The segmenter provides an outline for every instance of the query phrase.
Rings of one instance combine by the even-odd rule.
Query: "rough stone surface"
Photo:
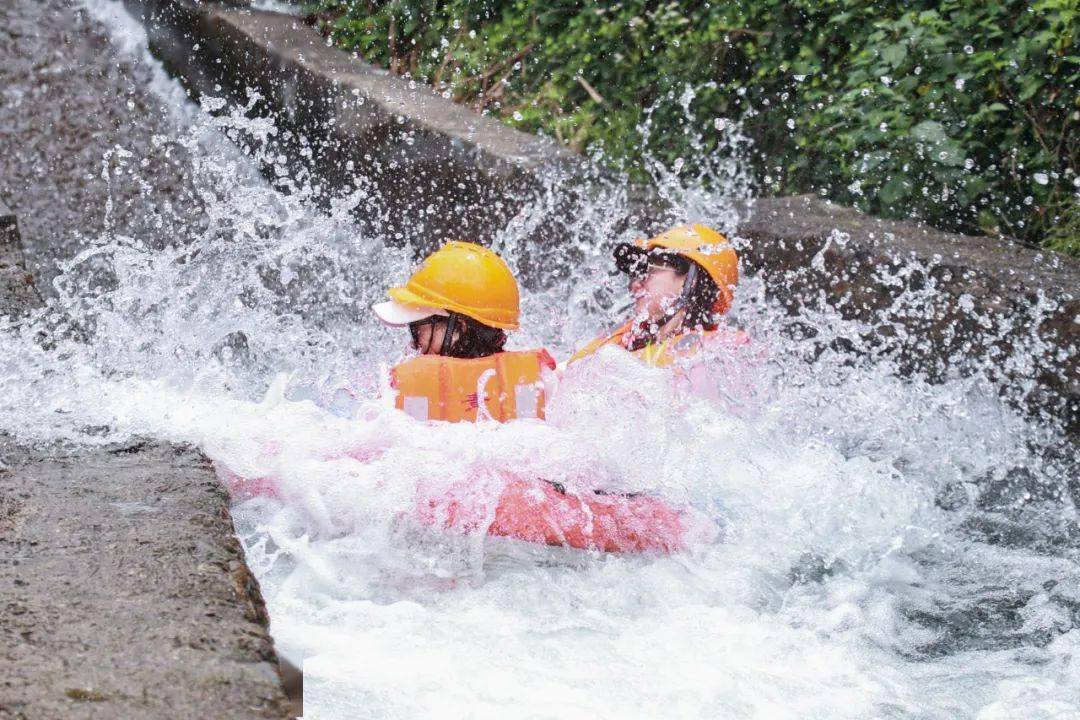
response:
[[[0,317],[16,318],[25,314],[27,310],[40,302],[33,284],[32,275],[26,271],[20,244],[17,219],[13,212],[0,201]]]
[[[64,455],[0,446],[0,664],[0,718],[283,718],[287,714],[259,587],[247,568],[227,510],[228,499],[204,458],[194,451],[154,443]]]
[[[811,196],[760,199],[738,233],[747,240],[741,252],[747,270],[764,276],[770,293],[785,303],[792,312],[825,302],[843,317],[866,322],[871,341],[896,348],[904,370],[937,377],[985,366],[1000,377],[1007,392],[1035,411],[1047,412],[1074,435],[1080,431],[1080,261],[1058,253],[1034,249],[1002,239],[965,236],[937,231],[917,223],[875,219]]]
[[[0,5],[0,198],[18,215],[28,270],[33,274],[38,290],[46,297],[53,295],[52,279],[58,274],[57,264],[107,232],[138,238],[151,246],[175,242],[177,234],[199,230],[203,222],[202,205],[183,147],[161,152],[152,141],[155,135],[175,136],[179,131],[161,100],[150,90],[151,70],[117,54],[104,31],[70,0],[1,0]],[[106,154],[116,181],[110,182],[103,175]],[[164,208],[175,208],[175,219],[160,226],[161,218],[170,219]],[[127,170],[135,163],[140,182],[132,182]],[[127,160],[118,156],[117,147],[131,154]],[[111,211],[106,219],[106,207],[111,198]]]
[[[280,718],[292,716],[282,692],[262,597],[233,532],[226,496],[204,459],[194,451],[158,443],[92,450],[20,447],[0,435],[0,718]],[[146,222],[148,203],[172,202],[188,214],[178,225],[200,221],[182,152],[164,156],[153,151],[153,134],[174,132],[160,101],[147,92],[146,69],[116,58],[101,30],[64,0],[16,0],[0,5],[0,193],[21,211],[22,243],[31,262],[47,280],[55,274],[55,260],[65,260],[105,230],[168,241],[167,232]],[[0,203],[0,315],[19,316],[39,301],[25,266],[15,215]],[[148,161],[139,171],[148,184],[120,182],[111,187],[101,176],[102,157],[117,144]],[[107,225],[104,210],[111,196],[114,210]]]
[[[189,0],[125,0],[127,6],[144,19],[153,51],[198,95],[227,96],[246,104],[249,88],[263,97],[253,110],[273,116],[280,131],[275,142],[296,165],[335,189],[371,189],[370,201],[357,221],[366,230],[426,247],[448,238],[490,239],[518,210],[536,188],[536,174],[543,169],[577,164],[577,156],[553,142],[525,134],[446,100],[424,84],[411,83],[328,45],[315,30],[291,15]]]

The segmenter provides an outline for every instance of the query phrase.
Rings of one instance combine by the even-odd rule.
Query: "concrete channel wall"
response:
[[[576,156],[553,142],[526,135],[443,99],[426,87],[412,84],[328,46],[320,36],[293,16],[194,0],[124,0],[128,8],[145,22],[152,49],[193,94],[231,97],[246,104],[251,90],[262,96],[254,112],[273,113],[279,131],[277,141],[296,165],[304,167],[321,185],[375,187],[360,223],[368,222],[404,240],[426,244],[457,236],[488,237],[511,217],[535,188],[535,172],[539,167],[580,162]]]
[[[372,220],[419,244],[447,237],[490,238],[556,167],[570,178],[583,161],[541,139],[514,130],[334,48],[296,17],[251,9],[243,2],[220,3],[191,0],[124,0],[147,26],[152,50],[196,93],[229,94],[242,103],[250,87],[263,95],[256,111],[270,113],[311,144],[293,150],[292,155],[310,175],[339,188],[359,183],[359,166],[386,203],[384,214]],[[892,348],[904,371],[939,377],[986,367],[999,376],[1003,394],[1032,411],[1049,416],[1073,433],[1080,432],[1080,264],[1075,259],[1002,240],[942,233],[914,223],[877,220],[813,197],[761,199],[739,229],[744,269],[764,277],[769,293],[783,302],[792,314],[827,306],[846,318],[865,321],[870,344]],[[639,214],[656,227],[674,220],[642,189]],[[537,243],[558,241],[540,228],[533,233]]]
[[[0,200],[0,317],[16,317],[21,316],[40,303],[33,281],[32,275],[26,271],[20,243],[18,222],[16,215]]]
[[[941,232],[916,223],[876,219],[812,196],[760,199],[738,233],[746,240],[741,254],[746,270],[763,276],[768,292],[795,314],[807,308],[827,308],[845,319],[862,322],[861,345],[892,349],[903,373],[920,373],[932,379],[984,369],[999,382],[1003,396],[1060,427],[1075,439],[1080,430],[1080,263],[1076,259],[997,238],[975,237]]]
[[[150,441],[85,450],[22,446],[0,434],[0,669],[0,718],[35,720],[85,718],[284,718],[293,716],[282,689],[263,599],[233,530],[227,496],[206,459],[194,449]],[[0,316],[21,317],[40,302],[22,262],[16,218],[0,204]]]

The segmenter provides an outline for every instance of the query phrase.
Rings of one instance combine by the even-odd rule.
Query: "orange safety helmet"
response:
[[[616,246],[615,255],[617,266],[624,272],[629,272],[634,264],[640,260],[642,256],[654,251],[662,251],[681,256],[694,262],[704,270],[717,285],[719,292],[713,307],[714,311],[722,314],[730,308],[739,276],[737,254],[725,236],[710,227],[700,224],[676,226],[650,239],[639,239],[631,243],[623,243]]]
[[[514,330],[519,327],[520,297],[517,283],[507,264],[495,253],[489,249],[471,242],[453,241],[447,243],[427,258],[403,286],[390,288],[388,294],[392,300],[411,308],[437,308],[467,316],[485,325],[506,330]]]

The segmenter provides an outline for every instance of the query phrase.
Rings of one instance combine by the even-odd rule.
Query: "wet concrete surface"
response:
[[[199,227],[201,202],[190,178],[188,159],[180,148],[165,154],[153,145],[155,134],[174,135],[178,129],[164,101],[150,91],[150,69],[118,56],[103,28],[70,0],[1,0],[0,5],[0,197],[19,217],[26,260],[42,295],[50,296],[57,262],[73,255],[81,246],[109,231],[136,237],[151,244],[173,242],[177,235]],[[103,175],[106,154],[117,148],[130,152],[137,162],[138,183],[128,177],[110,184]],[[120,161],[114,151],[109,164],[115,173]],[[106,205],[111,196],[112,208],[106,223]],[[170,203],[173,211],[160,212]]]
[[[229,515],[228,497],[205,458],[190,448],[143,442],[97,449],[20,446],[0,434],[0,669],[0,719],[221,717],[226,718],[280,718],[292,716],[281,686],[264,603],[257,582],[247,567]],[[38,303],[20,257],[13,216],[0,212],[0,280],[9,273],[21,278],[17,289],[0,284],[0,306],[18,315]]]
[[[26,271],[19,236],[17,217],[0,200],[0,318],[8,317],[14,319],[24,317],[29,309],[39,304],[40,300],[34,287],[32,275]]]
[[[544,173],[585,169],[580,157],[551,140],[525,133],[443,98],[427,85],[408,81],[330,45],[317,31],[294,16],[244,7],[235,2],[206,2],[202,0],[123,0],[147,28],[151,48],[170,71],[197,95],[228,99],[247,106],[251,89],[263,98],[252,106],[254,113],[272,116],[280,132],[273,142],[274,150],[288,158],[296,175],[309,174],[339,192],[356,187],[371,192],[367,207],[354,218],[363,234],[382,235],[429,250],[443,240],[467,238],[490,243],[528,201],[544,191]],[[559,228],[542,224],[530,231],[531,242],[556,241]]]
[[[1075,438],[1080,436],[1080,299],[1080,260],[1057,253],[1037,250],[1001,238],[975,237],[941,232],[914,222],[876,219],[812,196],[760,199],[738,233],[748,239],[741,256],[747,270],[765,278],[769,293],[795,313],[824,301],[843,317],[866,322],[867,334],[858,340],[871,349],[889,343],[903,371],[938,378],[983,368],[1002,386],[1004,396]],[[918,302],[900,300],[905,294],[923,298]],[[926,287],[934,288],[931,297],[918,294]]]
[[[155,443],[73,453],[32,451],[0,443],[0,668],[0,718],[280,718],[288,716],[258,584],[247,569],[227,511],[227,497],[204,458],[192,450]]]
[[[157,442],[96,449],[27,448],[0,435],[0,719],[103,718],[280,718],[292,716],[282,689],[259,586],[247,567],[228,512],[228,498],[205,459],[193,450]],[[201,223],[200,206],[183,152],[155,152],[154,135],[179,131],[163,101],[149,93],[147,69],[117,58],[102,29],[66,0],[0,0],[0,316],[25,314],[37,301],[30,269],[47,296],[57,263],[108,231],[164,244]],[[107,182],[102,173],[104,156],[119,145],[141,161],[138,174],[145,182]]]

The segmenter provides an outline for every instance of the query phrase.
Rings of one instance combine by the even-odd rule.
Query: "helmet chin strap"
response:
[[[458,314],[454,312],[449,312],[448,317],[447,324],[439,355],[444,356],[448,356],[453,344],[453,338],[458,318]]]

